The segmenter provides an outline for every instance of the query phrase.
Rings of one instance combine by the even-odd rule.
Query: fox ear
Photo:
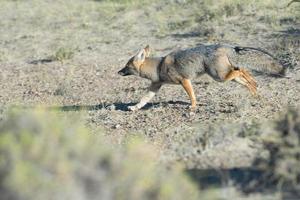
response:
[[[149,57],[150,55],[150,46],[148,45],[144,48],[146,55],[144,56]]]
[[[144,62],[146,57],[146,53],[145,49],[141,49],[137,54],[138,55],[134,56],[134,61],[141,63],[143,63]]]

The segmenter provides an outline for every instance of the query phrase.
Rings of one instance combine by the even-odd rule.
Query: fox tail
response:
[[[249,47],[233,46],[232,48],[234,51],[235,56],[229,56],[229,59],[233,66],[238,66],[247,68],[258,73],[259,73],[280,77],[285,77],[287,67],[284,66],[280,60],[279,60],[273,55],[265,50],[264,50],[260,48]]]

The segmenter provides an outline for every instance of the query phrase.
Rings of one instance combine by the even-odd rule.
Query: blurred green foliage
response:
[[[111,3],[126,4],[141,4],[139,5],[152,2],[155,0],[147,0],[149,1],[143,0],[95,0],[93,1],[100,2],[107,2]]]
[[[143,142],[138,138],[129,138],[126,145],[115,147],[106,143],[100,130],[98,135],[93,134],[80,122],[80,118],[64,116],[60,113],[38,110],[33,112],[11,112],[0,125],[0,183],[1,199],[99,199],[183,199],[187,197],[191,199],[198,199],[198,190],[183,172],[181,167],[175,166],[168,170],[157,161],[158,153],[154,147]]]
[[[300,111],[293,109],[289,109],[280,119],[272,123],[266,124],[261,131],[262,133],[261,139],[265,149],[268,151],[270,157],[257,159],[254,166],[259,168],[263,170],[264,174],[258,184],[261,185],[276,185],[279,187],[283,187],[285,190],[300,191]]]

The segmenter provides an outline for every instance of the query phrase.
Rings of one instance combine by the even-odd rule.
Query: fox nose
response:
[[[130,73],[128,67],[125,67],[119,71],[118,74],[122,76],[126,76],[131,74]]]
[[[122,76],[125,74],[121,69],[119,72],[118,70],[118,74]]]

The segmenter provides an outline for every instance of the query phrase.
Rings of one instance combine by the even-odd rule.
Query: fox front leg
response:
[[[158,91],[162,85],[161,83],[152,83],[147,94],[143,97],[142,98],[139,103],[133,106],[128,106],[128,110],[133,111],[139,110],[140,109],[146,105],[155,95]]]
[[[196,99],[192,85],[190,80],[188,79],[183,79],[181,82],[181,84],[187,93],[191,101],[191,111],[194,111],[196,108],[196,103],[197,105]]]

